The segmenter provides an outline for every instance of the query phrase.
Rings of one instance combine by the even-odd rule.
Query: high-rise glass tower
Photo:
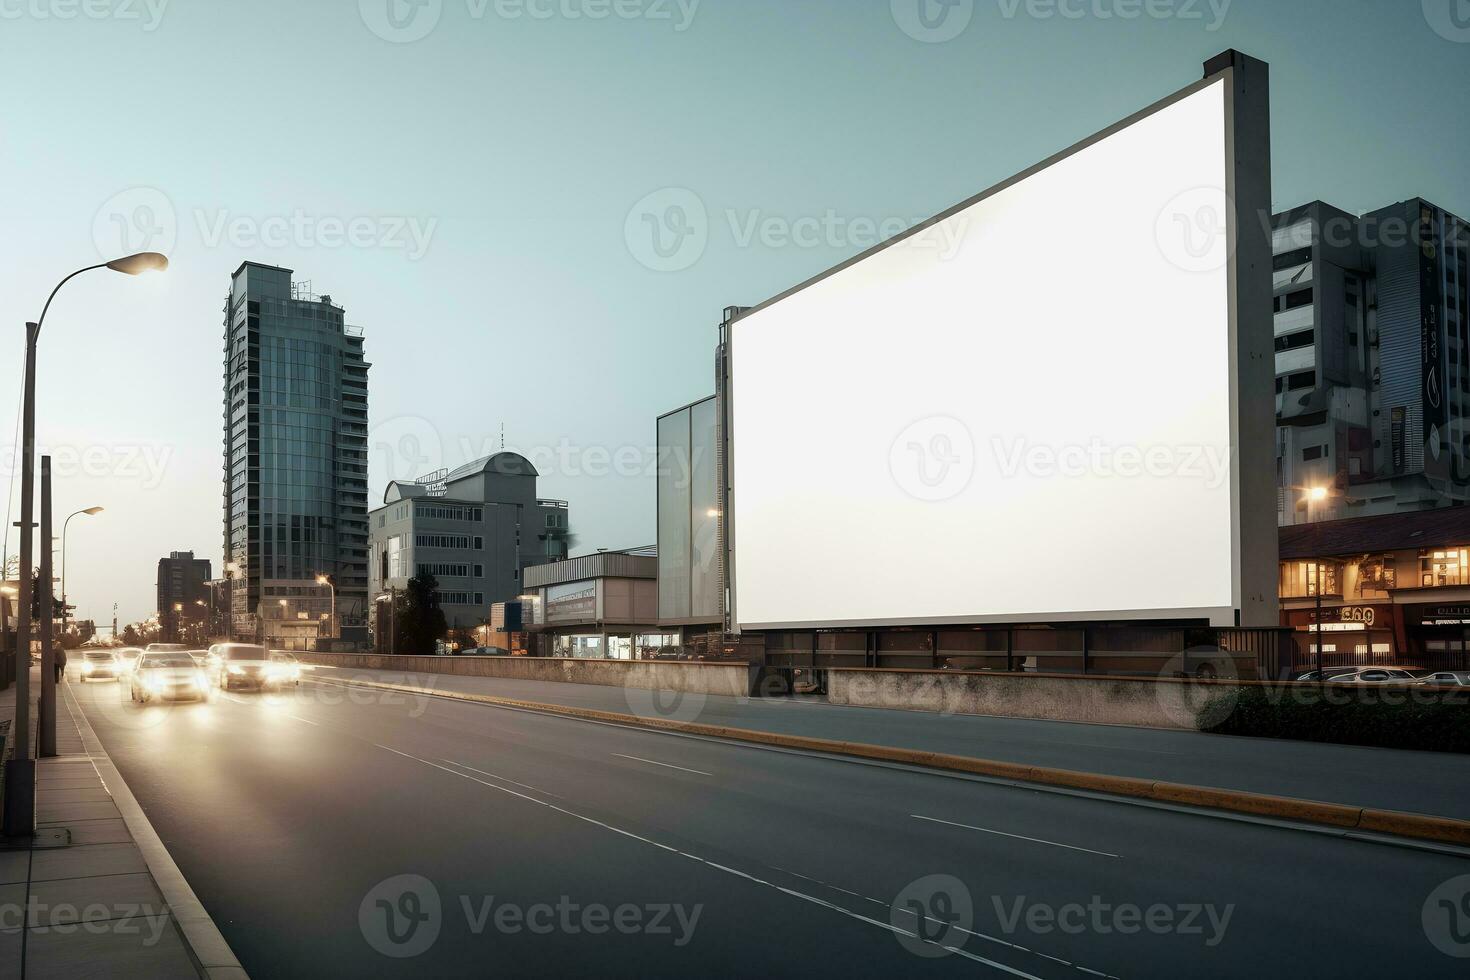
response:
[[[289,649],[312,649],[322,639],[367,640],[367,375],[361,329],[344,325],[344,310],[325,295],[313,296],[309,282],[292,282],[292,270],[246,261],[234,272],[224,311],[224,554],[231,587],[231,637]]]

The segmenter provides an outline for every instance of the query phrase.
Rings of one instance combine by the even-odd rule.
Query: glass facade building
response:
[[[284,647],[309,648],[320,638],[366,640],[368,535],[367,514],[367,374],[361,330],[343,324],[344,311],[327,296],[312,296],[308,283],[292,282],[290,270],[246,262],[234,273],[225,308],[225,431],[224,550],[231,587],[231,632],[234,639],[255,639]],[[316,579],[330,575],[334,591]]]
[[[719,497],[718,492],[718,436],[715,397],[710,397],[658,418],[657,427],[658,455],[658,619],[661,624],[680,625],[719,623],[723,618],[723,599]]]

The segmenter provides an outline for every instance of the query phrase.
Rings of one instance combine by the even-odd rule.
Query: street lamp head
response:
[[[168,267],[168,258],[162,254],[155,252],[142,252],[112,260],[106,263],[107,268],[129,275],[137,275],[147,271],[165,271]]]

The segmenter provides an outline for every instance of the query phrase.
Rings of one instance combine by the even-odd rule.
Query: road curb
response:
[[[88,756],[100,774],[167,905],[203,976],[211,980],[248,980],[248,975],[174,861],[100,741],[79,703],[67,685],[58,685],[58,691],[64,691]]]
[[[332,677],[337,681],[362,686],[525,710],[580,719],[719,738],[755,744],[863,758],[1006,779],[1301,822],[1470,847],[1470,821],[1185,784],[1028,765],[935,752],[645,717],[592,709],[353,678]]]

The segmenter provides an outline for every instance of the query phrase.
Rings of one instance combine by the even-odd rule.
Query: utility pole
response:
[[[41,460],[41,501],[40,532],[44,546],[41,551],[40,584],[41,688],[38,718],[38,757],[54,757],[56,753],[56,691],[53,592],[53,562],[51,542],[52,520],[52,461],[50,455],[42,455]]]

